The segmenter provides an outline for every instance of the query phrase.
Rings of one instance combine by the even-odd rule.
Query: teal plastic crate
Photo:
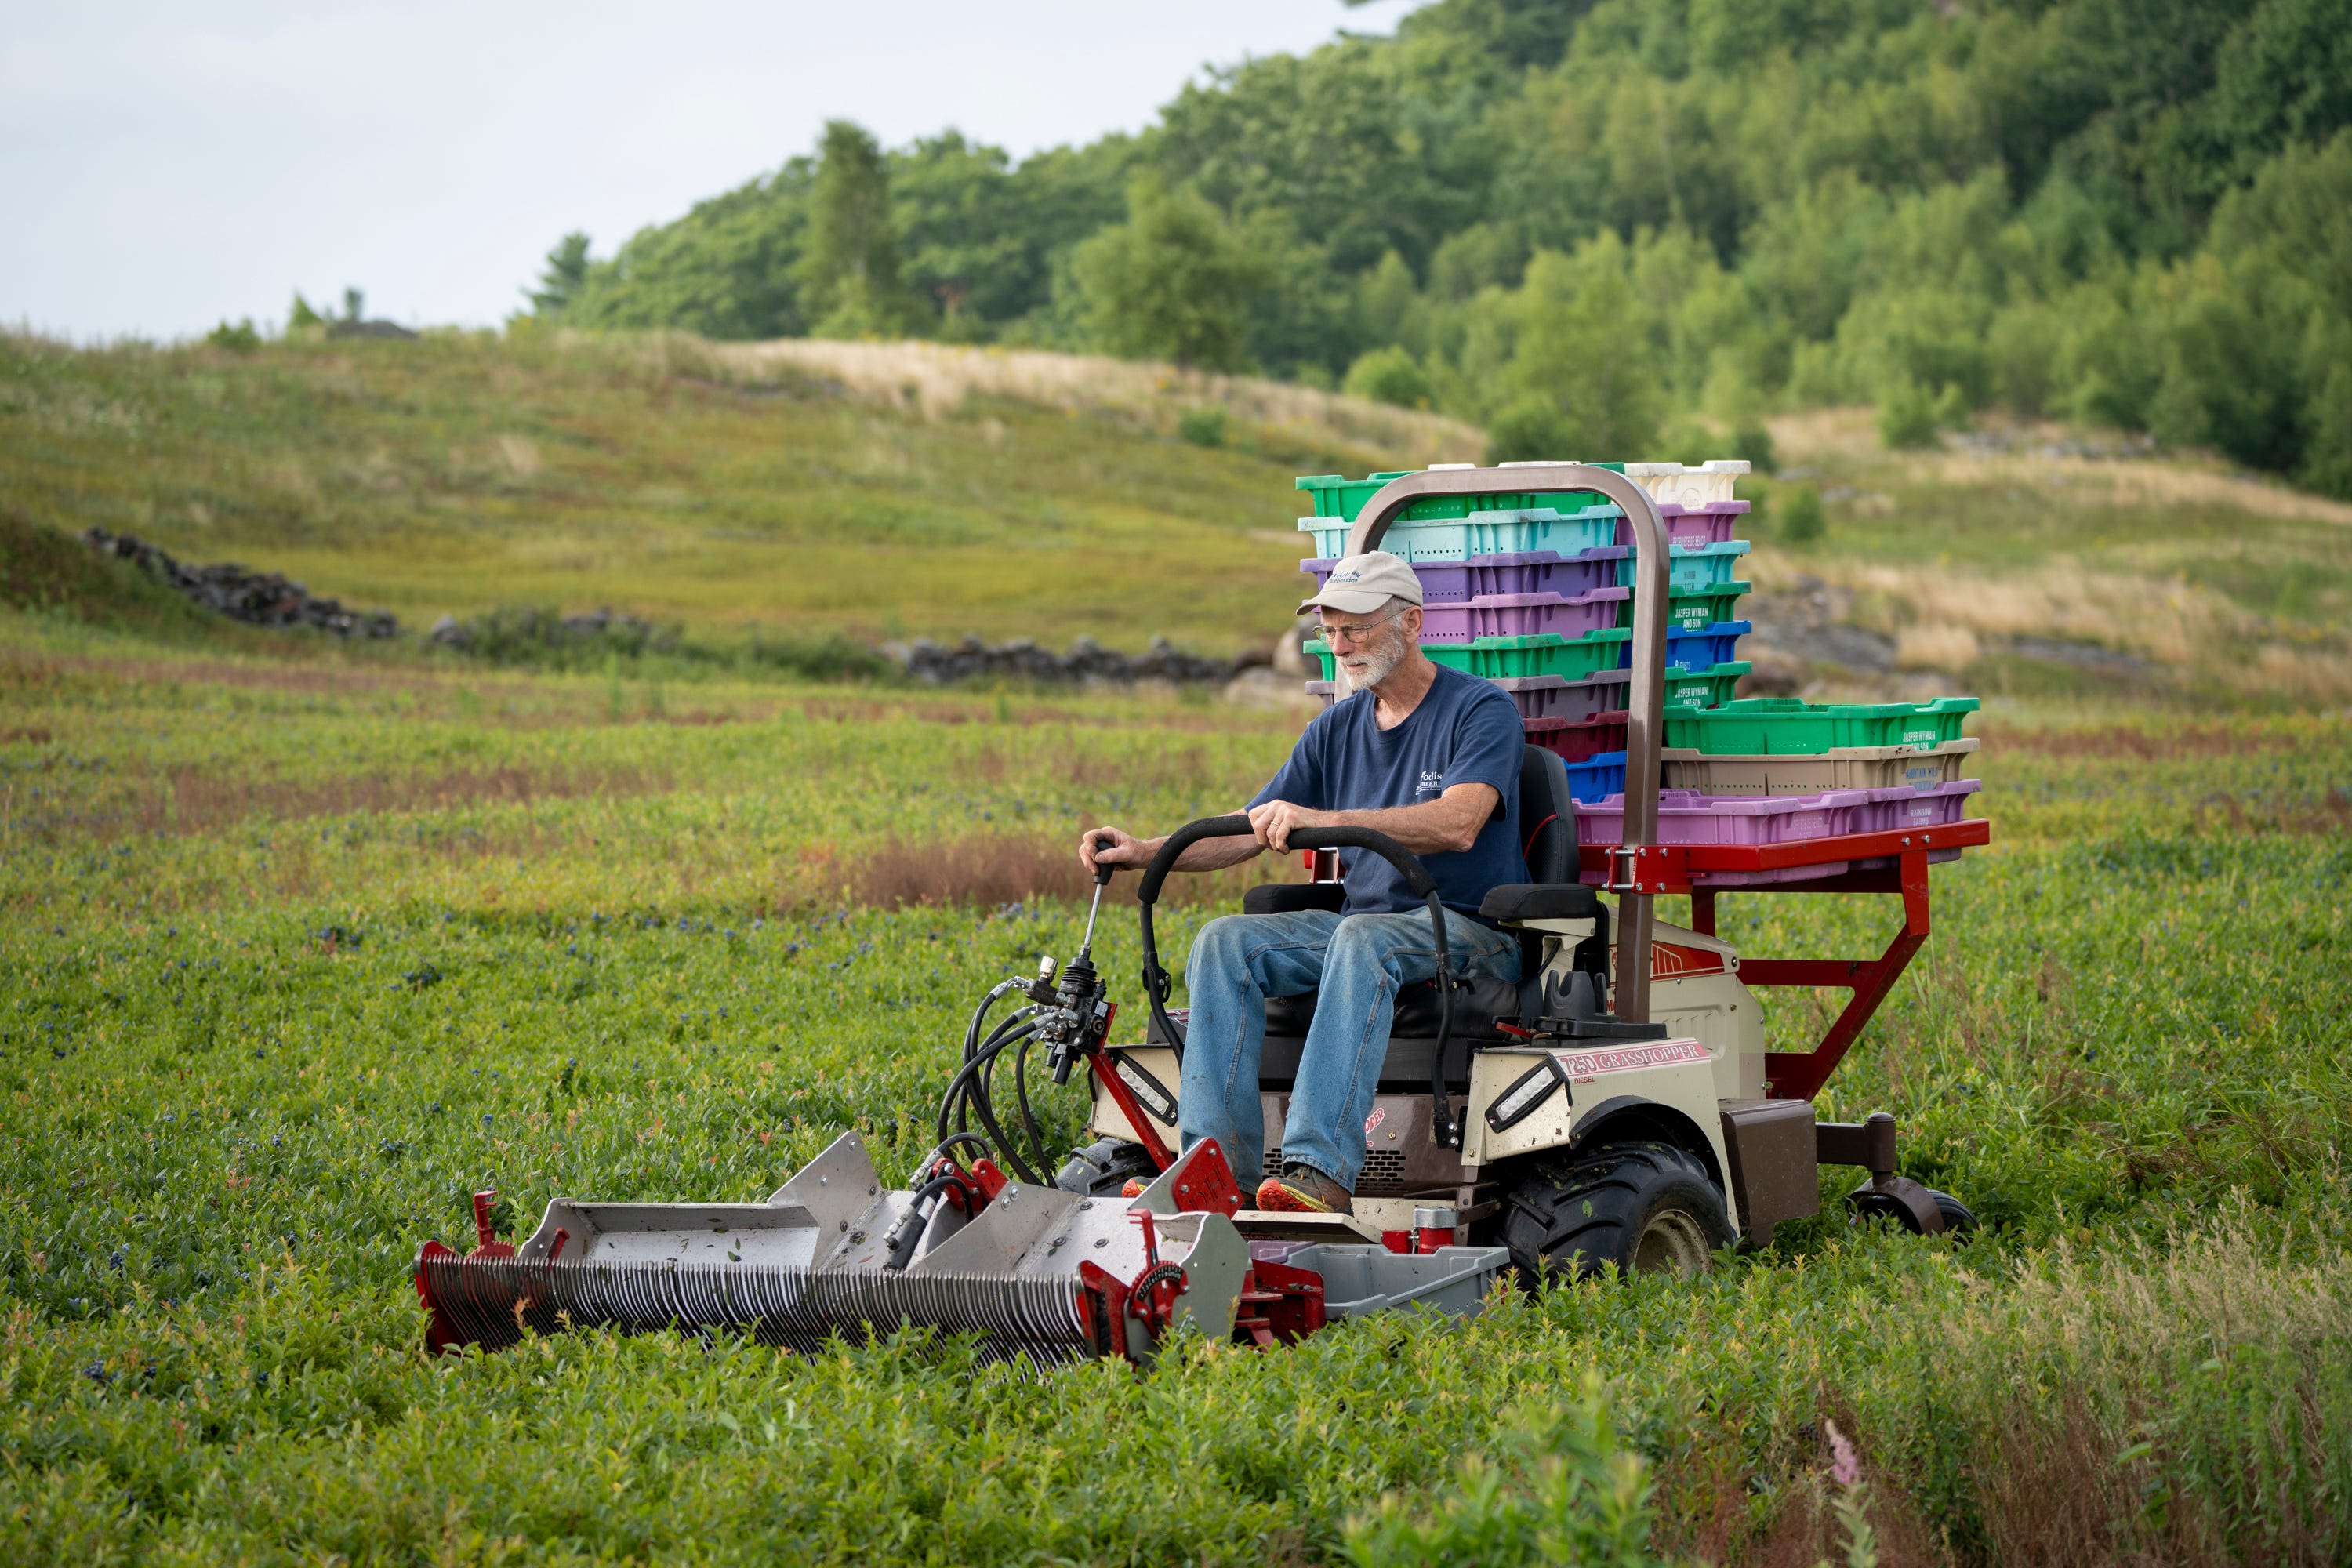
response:
[[[1704,709],[1717,709],[1732,701],[1738,680],[1753,668],[1749,661],[1725,661],[1696,672],[1669,670],[1666,675],[1664,702],[1668,708],[1685,707]]]
[[[1954,697],[1916,704],[1810,704],[1795,699],[1749,699],[1710,710],[1680,710],[1667,716],[1665,745],[1715,755],[1818,754],[1835,749],[1893,746],[1926,752],[1958,739],[1966,716],[1980,706],[1974,697]]]
[[[1427,498],[1409,504],[1400,521],[1460,520],[1475,511],[1517,510],[1547,507],[1574,511],[1602,499],[1594,491],[1561,493],[1494,492],[1480,495]],[[1370,498],[1391,480],[1416,470],[1374,473],[1362,480],[1350,480],[1337,475],[1300,476],[1294,480],[1297,489],[1309,495],[1316,517],[1354,521]],[[1622,464],[1594,465],[1622,471]]]
[[[1716,543],[1670,546],[1670,584],[1675,593],[1718,588],[1733,581],[1738,563],[1751,549],[1749,541],[1733,540]],[[1619,563],[1617,586],[1634,587],[1635,559],[1630,554]]]
[[[1555,634],[1480,638],[1469,643],[1423,644],[1423,651],[1432,661],[1486,679],[1559,675],[1573,681],[1617,668],[1631,632],[1604,628],[1570,641]],[[1325,680],[1337,680],[1337,658],[1331,647],[1318,638],[1303,644],[1305,652],[1319,660]]]
[[[1613,540],[1620,508],[1604,501],[1574,512],[1544,506],[1475,512],[1451,520],[1408,521],[1391,524],[1377,547],[1410,562],[1454,562],[1475,556],[1548,551],[1568,558]],[[1297,529],[1315,537],[1318,558],[1332,559],[1346,554],[1352,523],[1320,517],[1300,519]]]

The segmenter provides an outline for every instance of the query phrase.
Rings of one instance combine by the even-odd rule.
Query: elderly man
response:
[[[1347,694],[1307,725],[1285,765],[1247,807],[1255,835],[1203,840],[1188,847],[1176,868],[1202,872],[1239,864],[1266,850],[1286,853],[1291,833],[1312,826],[1353,826],[1381,831],[1423,859],[1447,910],[1447,941],[1454,973],[1517,980],[1517,940],[1475,914],[1490,888],[1526,879],[1517,826],[1523,729],[1513,702],[1495,685],[1428,660],[1420,648],[1423,588],[1408,563],[1376,551],[1339,561],[1321,593],[1299,605],[1318,612]],[[1182,1142],[1215,1138],[1241,1172],[1264,1158],[1259,1071],[1267,998],[1319,992],[1283,1131],[1281,1172],[1258,1188],[1257,1207],[1289,1212],[1349,1212],[1366,1151],[1364,1136],[1400,989],[1435,975],[1431,913],[1382,858],[1363,852],[1345,857],[1343,910],[1222,917],[1202,928],[1186,970],[1191,1004],[1179,1104]],[[1106,826],[1081,837],[1083,860],[1140,867],[1161,845]]]

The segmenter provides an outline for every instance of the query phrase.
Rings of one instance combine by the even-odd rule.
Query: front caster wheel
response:
[[[1932,1228],[1956,1237],[1964,1237],[1978,1229],[1978,1219],[1966,1205],[1951,1194],[1896,1177],[1903,1190],[1898,1191],[1890,1184],[1866,1183],[1849,1196],[1848,1203],[1856,1220],[1889,1219],[1912,1235],[1928,1234]],[[1927,1225],[1921,1209],[1931,1205],[1941,1225],[1936,1228]]]

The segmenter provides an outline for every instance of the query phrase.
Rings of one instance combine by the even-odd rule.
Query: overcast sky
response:
[[[410,323],[494,323],[512,310],[549,247],[567,229],[585,228],[602,257],[632,232],[810,149],[824,119],[858,120],[891,145],[950,126],[1016,153],[1141,126],[1202,64],[1314,46],[1339,28],[1385,32],[1418,0],[1385,0],[1350,10],[1336,0],[1202,0],[1139,5],[1114,0],[900,0],[889,5],[672,1],[662,5],[342,2],[0,3],[0,318],[77,339],[186,336],[238,316],[281,321],[294,289],[320,303],[363,288],[369,313]]]

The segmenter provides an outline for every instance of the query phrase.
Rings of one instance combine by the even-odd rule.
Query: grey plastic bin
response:
[[[1508,1251],[1504,1247],[1448,1246],[1428,1254],[1398,1254],[1380,1246],[1313,1243],[1296,1249],[1284,1261],[1322,1275],[1326,1313],[1332,1321],[1405,1306],[1422,1307],[1465,1318],[1475,1316],[1496,1278],[1511,1265]]]

